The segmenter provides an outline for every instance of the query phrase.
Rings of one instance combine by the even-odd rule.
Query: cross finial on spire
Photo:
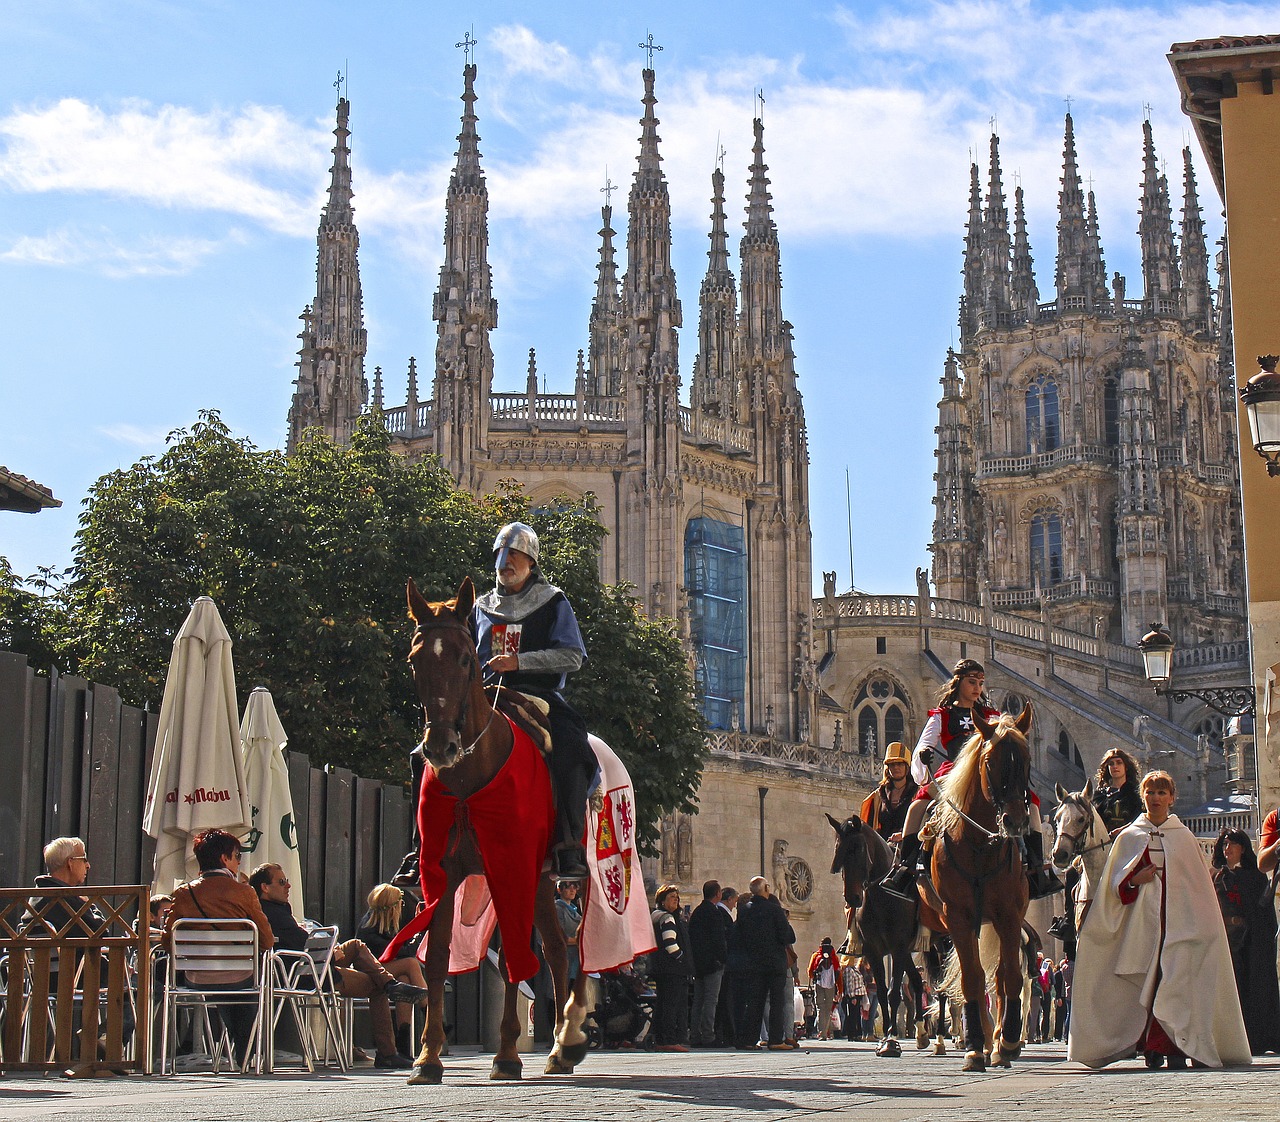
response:
[[[726,149],[721,145],[718,136],[717,141],[717,147],[718,149],[716,161],[717,166],[722,173],[724,169],[725,159],[727,154]]]
[[[641,49],[647,52],[647,68],[652,70],[653,66],[653,56],[655,52],[661,52],[664,48],[654,42],[654,37],[651,31],[647,36],[647,40],[637,44]]]
[[[766,103],[766,99],[762,88],[757,88],[755,92],[755,98],[757,110],[756,117],[763,122],[764,114],[764,108]]]
[[[606,195],[606,207],[611,205],[611,193],[619,188],[612,183],[606,165],[606,181],[604,186],[599,190]]]
[[[1151,103],[1143,103],[1144,120],[1149,122],[1151,119],[1153,109]]]
[[[343,85],[346,83],[346,78],[343,71],[339,70],[334,81],[333,85],[338,94],[340,99]]]
[[[1066,106],[1066,110],[1069,115],[1071,111],[1072,101],[1075,99],[1071,96],[1066,96],[1064,99]]]
[[[463,40],[455,43],[455,48],[460,48],[464,50],[464,64],[470,65],[473,52],[479,41],[474,38],[473,33],[474,28],[470,28],[466,33]]]
[[[997,115],[993,114],[989,119],[990,128],[993,135],[997,133],[998,129],[997,120]]]
[[[1094,182],[1094,177],[1090,174],[1086,179],[1086,184],[1087,182],[1089,192],[1093,192]]]

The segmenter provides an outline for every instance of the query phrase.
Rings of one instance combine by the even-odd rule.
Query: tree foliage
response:
[[[405,585],[411,575],[428,599],[450,598],[465,575],[484,588],[492,583],[490,548],[497,526],[518,516],[530,520],[544,537],[543,568],[571,597],[587,643],[590,659],[570,683],[569,697],[626,762],[636,784],[642,843],[651,850],[660,815],[692,804],[706,747],[687,661],[669,622],[645,620],[627,589],[600,582],[597,559],[603,534],[591,500],[530,512],[517,484],[478,500],[459,490],[435,462],[409,463],[395,452],[382,425],[366,420],[345,448],[320,438],[304,441],[292,456],[258,449],[233,435],[215,413],[202,413],[196,425],[171,433],[165,453],[104,476],[91,489],[78,533],[73,580],[55,599],[63,616],[54,653],[79,674],[116,686],[126,701],[159,707],[174,635],[198,595],[213,597],[235,642],[234,655],[241,702],[257,684],[270,688],[293,749],[369,776],[404,778],[408,751],[419,739],[421,718],[409,675]]]

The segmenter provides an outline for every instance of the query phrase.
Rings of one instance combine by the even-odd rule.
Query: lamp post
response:
[[[1256,700],[1253,686],[1206,687],[1201,689],[1166,689],[1172,673],[1175,641],[1161,623],[1155,623],[1147,634],[1137,643],[1143,658],[1145,675],[1158,696],[1165,696],[1178,703],[1196,698],[1224,716],[1233,717],[1254,714]],[[1280,453],[1280,442],[1276,450]]]
[[[1254,448],[1266,462],[1268,475],[1274,477],[1280,474],[1280,375],[1276,371],[1279,356],[1273,355],[1257,356],[1260,369],[1238,392],[1245,406]]]

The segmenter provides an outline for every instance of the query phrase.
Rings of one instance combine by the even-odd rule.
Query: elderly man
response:
[[[740,956],[741,972],[737,980],[743,992],[737,996],[735,1019],[737,1034],[735,1045],[740,1049],[755,1049],[767,997],[769,1006],[768,1047],[772,1050],[789,1050],[795,1046],[786,1042],[791,1033],[792,1007],[786,998],[789,963],[787,951],[795,942],[796,936],[779,901],[772,894],[766,878],[757,875],[749,882],[750,898],[739,902],[735,931],[735,955]]]
[[[370,1021],[376,1048],[375,1067],[381,1069],[406,1069],[412,1067],[412,1060],[404,1055],[409,1046],[407,1025],[399,1043],[392,1025],[391,1002],[418,1002],[427,996],[427,990],[399,981],[381,965],[362,941],[353,939],[336,945],[333,956],[334,976],[339,991],[344,997],[369,998]],[[277,949],[300,951],[306,947],[308,933],[295,919],[289,903],[291,886],[280,865],[268,863],[255,867],[248,882],[257,893],[262,909],[270,923]]]

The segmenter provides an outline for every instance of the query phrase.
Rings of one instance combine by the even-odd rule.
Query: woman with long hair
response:
[[[1243,830],[1224,828],[1218,837],[1212,856],[1213,880],[1228,939],[1237,989],[1251,1050],[1255,1054],[1280,1050],[1280,990],[1277,983],[1275,944],[1277,927],[1269,878],[1259,870],[1249,837]]]
[[[1092,798],[1094,804],[1112,837],[1135,820],[1143,811],[1139,787],[1139,769],[1134,757],[1117,746],[1103,755],[1094,782],[1095,788]]]
[[[911,778],[920,786],[904,820],[898,862],[882,883],[886,891],[913,901],[916,897],[914,882],[919,873],[927,874],[928,852],[921,849],[919,833],[929,807],[938,794],[936,781],[950,771],[961,750],[976,733],[975,714],[991,723],[1001,715],[985,695],[985,669],[978,661],[966,658],[955,664],[950,681],[938,692],[937,707],[931,710],[912,757]],[[1038,797],[1029,789],[1030,829],[1025,839],[1024,861],[1032,900],[1060,891],[1063,886],[1045,865]]]
[[[402,927],[404,892],[393,884],[385,883],[376,886],[367,896],[368,910],[361,919],[356,935],[369,947],[375,957],[380,958],[393,938]],[[419,939],[405,945],[403,956],[383,965],[398,980],[425,989],[426,981],[416,954]],[[395,1005],[397,1051],[412,1058],[413,1048],[410,1029],[413,1005],[403,1003]]]

